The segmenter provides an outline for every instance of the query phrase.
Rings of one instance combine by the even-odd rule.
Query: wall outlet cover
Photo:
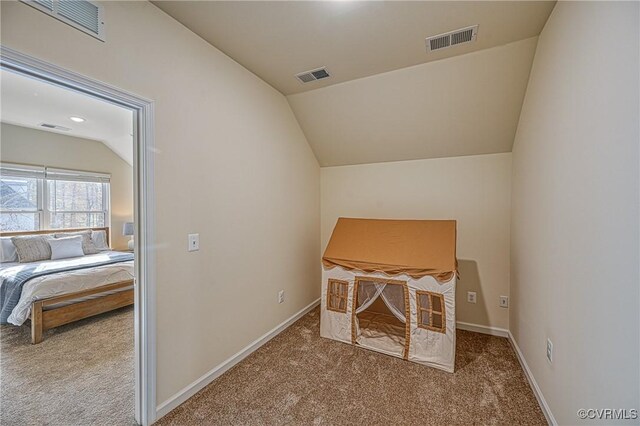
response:
[[[476,303],[476,292],[468,291],[467,294],[467,302],[470,303]]]

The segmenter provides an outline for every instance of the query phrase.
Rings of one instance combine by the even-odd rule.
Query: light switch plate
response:
[[[199,234],[188,234],[188,251],[198,251],[199,249]]]
[[[508,296],[500,296],[499,306],[505,308],[507,308],[509,305],[509,300]]]

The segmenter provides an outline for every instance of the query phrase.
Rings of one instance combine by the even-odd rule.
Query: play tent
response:
[[[388,220],[339,218],[323,257],[321,316],[321,336],[362,347],[430,366],[453,373],[455,357],[455,325],[456,245],[456,222],[452,220]]]

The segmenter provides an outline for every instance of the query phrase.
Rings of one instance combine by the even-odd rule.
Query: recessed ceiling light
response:
[[[72,117],[68,117],[73,121],[79,123],[84,122],[85,120],[84,118],[75,116],[70,116]]]

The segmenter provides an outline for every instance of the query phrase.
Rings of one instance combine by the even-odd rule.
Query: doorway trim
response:
[[[102,82],[95,80],[27,55],[7,47],[0,45],[0,68],[94,97],[131,110],[134,116],[134,220],[137,225],[134,230],[135,276],[134,306],[135,362],[135,420],[143,426],[151,425],[156,419],[156,344],[155,241],[154,153],[154,101],[127,92]]]

